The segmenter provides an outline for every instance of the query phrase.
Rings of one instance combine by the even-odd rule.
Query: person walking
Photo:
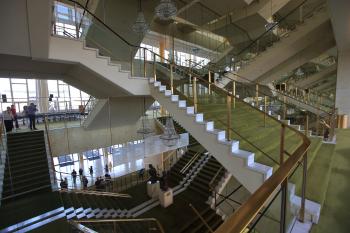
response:
[[[16,110],[15,105],[11,105],[11,111],[14,123],[15,123],[15,128],[17,129],[19,128],[18,119],[17,113]]]
[[[7,110],[3,112],[3,118],[5,126],[6,131],[7,133],[12,131],[13,127],[13,118],[12,114],[11,109],[10,107],[7,107]]]
[[[87,180],[86,176],[83,176],[82,178],[83,188],[84,190],[87,189],[88,182],[88,178]]]
[[[31,103],[29,107],[28,105],[27,112],[29,120],[30,121],[29,126],[31,130],[37,130],[37,128],[35,126],[35,114],[37,111],[36,105],[33,104],[35,103]]]

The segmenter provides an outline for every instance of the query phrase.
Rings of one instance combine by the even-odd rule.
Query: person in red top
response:
[[[17,130],[19,128],[18,119],[16,111],[15,105],[11,105],[11,111],[13,118],[14,123],[15,121],[15,126]]]

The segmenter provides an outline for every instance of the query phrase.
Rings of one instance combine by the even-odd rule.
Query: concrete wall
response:
[[[33,1],[17,0],[2,0],[0,3],[0,28],[1,32],[0,43],[0,54],[7,54],[25,56],[29,56],[37,58],[47,58],[48,54],[49,41],[51,18],[51,8],[52,0],[37,0]]]
[[[0,40],[0,53],[16,55],[25,56],[30,56],[30,45],[28,27],[28,19],[26,1],[22,0],[2,0],[0,3],[0,29],[1,33]]]
[[[349,79],[350,73],[350,49],[342,51],[338,51],[338,63],[337,74],[336,95],[336,108],[338,108],[338,113],[341,114],[345,114],[349,116],[350,116],[350,77]],[[348,121],[348,127],[350,127],[350,118]]]
[[[132,97],[122,97],[120,98],[109,98],[104,106],[98,112],[95,116],[93,120],[89,125],[88,129],[99,129],[108,127],[120,127],[120,126],[136,124],[144,112],[144,109],[148,109],[150,105],[154,102],[153,98],[149,97]],[[145,99],[145,105],[143,104]]]

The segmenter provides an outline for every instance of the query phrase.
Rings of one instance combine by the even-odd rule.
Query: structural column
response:
[[[48,85],[47,80],[36,80],[37,94],[37,98],[38,98],[37,102],[38,106],[38,110],[43,113],[47,113],[49,109],[49,100]]]
[[[338,110],[338,114],[341,115],[345,115],[350,116],[350,78],[349,79],[350,73],[350,49],[343,51],[339,51],[338,58],[337,80],[336,93],[336,107]],[[350,122],[348,119],[347,125],[348,129],[350,126]]]

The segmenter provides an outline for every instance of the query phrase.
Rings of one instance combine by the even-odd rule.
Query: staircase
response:
[[[202,112],[194,114],[194,106],[187,106],[187,105],[185,100],[180,100],[178,95],[172,95],[170,90],[166,90],[166,86],[160,85],[162,84],[151,79],[150,87],[152,96],[173,115],[174,119],[190,132],[199,143],[207,149],[209,153],[213,155],[219,162],[243,184],[244,184],[249,191],[254,192],[272,173],[272,168],[262,164],[254,162],[254,153],[240,149],[238,141],[226,141],[225,131],[215,129],[213,121],[208,122],[204,121]]]
[[[64,81],[72,84],[86,87],[85,89],[91,89],[90,93],[100,99],[100,96],[94,94],[93,88],[98,89],[103,86],[106,86],[106,95],[112,87],[114,90],[114,94],[108,96],[113,97],[117,97],[131,95],[147,95],[149,94],[147,82],[146,78],[137,77],[137,78],[132,77],[130,71],[126,70],[123,70],[122,63],[117,63],[111,60],[111,58],[106,56],[101,56],[98,48],[92,48],[87,46],[85,40],[74,40],[58,36],[51,36],[50,41],[49,56],[48,58],[57,62],[68,63],[66,62],[76,64],[75,69],[71,69],[68,74],[68,79]],[[81,75],[85,75],[84,80],[80,81]],[[92,76],[91,72],[96,74]]]
[[[50,189],[51,185],[46,149],[44,134],[44,131],[34,131],[19,133],[13,133],[7,134],[7,138],[8,158],[5,165],[5,171],[2,198],[14,195],[17,196],[30,192],[41,190],[46,190]]]
[[[92,123],[96,117],[99,113],[104,107],[108,102],[108,100],[106,99],[97,99],[99,100],[94,100],[94,104],[91,106],[91,110],[90,111],[84,120],[83,125],[84,129],[89,128],[89,127]]]
[[[329,29],[329,17],[324,5],[320,5],[313,13],[310,17],[305,19],[302,24],[297,25],[294,30],[289,32],[283,36],[264,51],[259,54],[240,67],[240,69],[235,73],[239,76],[251,81],[255,81],[259,80],[259,82],[269,78],[273,75],[272,71],[275,72],[276,67],[281,66],[304,50],[318,41],[320,36],[324,31]],[[229,84],[231,79],[236,78],[236,75],[228,72],[227,77],[223,77],[221,81],[217,85],[222,88]],[[287,71],[291,70],[294,68],[289,66]],[[294,66],[298,64],[295,61]],[[287,68],[286,64],[284,68]]]

